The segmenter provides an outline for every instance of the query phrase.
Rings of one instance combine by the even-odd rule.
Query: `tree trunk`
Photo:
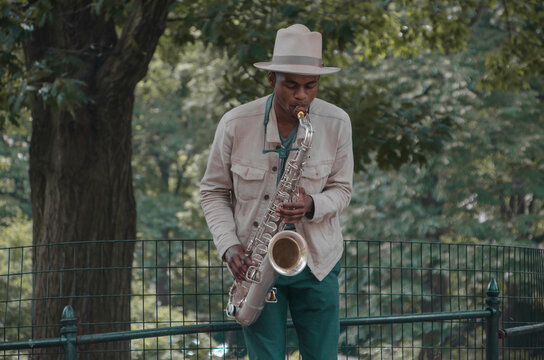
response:
[[[29,67],[37,61],[48,60],[54,71],[46,82],[53,82],[61,77],[79,80],[85,82],[84,94],[93,101],[78,104],[72,111],[60,108],[40,97],[36,97],[32,109],[32,133],[30,153],[30,174],[33,226],[35,285],[33,315],[33,338],[58,337],[62,309],[69,304],[74,307],[78,321],[78,334],[130,330],[131,269],[134,247],[134,242],[114,240],[136,239],[136,206],[133,192],[131,162],[132,151],[131,124],[135,86],[144,75],[159,38],[164,29],[169,1],[134,1],[125,22],[121,36],[117,38],[113,16],[91,13],[91,1],[67,1],[55,2],[48,23],[35,29],[33,39],[25,45],[25,58]],[[86,349],[92,351],[79,358],[128,358],[128,342],[108,343]],[[38,350],[33,353],[40,358],[63,358],[60,354],[47,356]],[[76,56],[78,63],[63,61],[63,56]]]
[[[53,337],[58,336],[58,326],[40,327],[59,323],[63,307],[69,304],[74,307],[80,324],[90,324],[80,329],[80,333],[88,333],[127,330],[130,326],[130,298],[131,270],[134,242],[112,242],[116,239],[134,239],[136,228],[136,208],[132,190],[130,124],[132,98],[125,95],[124,112],[104,109],[91,117],[95,105],[78,109],[77,121],[66,113],[54,114],[33,110],[33,132],[31,144],[31,156],[30,177],[32,193],[33,217],[34,266],[36,270],[35,285],[35,299],[34,310],[34,325],[41,325],[34,329],[34,338]],[[62,242],[84,242],[79,245],[50,246]],[[93,323],[116,324],[94,327]],[[73,271],[74,267],[93,270]],[[109,344],[119,349],[120,344]],[[125,343],[122,349],[129,349]]]

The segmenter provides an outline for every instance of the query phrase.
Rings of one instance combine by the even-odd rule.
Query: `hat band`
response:
[[[308,56],[273,56],[272,63],[278,65],[309,65],[319,67],[323,67],[324,65],[322,59]]]

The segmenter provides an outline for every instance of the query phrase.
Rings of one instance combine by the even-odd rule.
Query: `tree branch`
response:
[[[504,8],[504,13],[506,24],[507,34],[508,32],[508,38],[511,43],[512,40],[512,31],[511,27],[510,18],[509,12],[506,4],[506,0],[502,0],[503,10]]]
[[[476,9],[476,14],[472,17],[471,18],[469,22],[469,28],[473,28],[478,22],[481,18],[481,16],[486,2],[483,0],[481,1],[480,1]]]
[[[99,88],[115,86],[131,89],[145,76],[149,62],[152,57],[159,39],[164,31],[169,7],[175,0],[139,0],[134,2],[133,9],[128,18],[121,35],[112,53],[102,65],[98,75],[98,84]]]

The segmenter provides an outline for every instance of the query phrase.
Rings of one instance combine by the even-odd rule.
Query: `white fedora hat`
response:
[[[305,26],[300,24],[296,24],[286,28],[278,30],[276,37],[272,60],[271,62],[259,62],[253,65],[257,68],[270,71],[308,75],[322,75],[334,73],[342,70],[337,67],[325,67],[322,60],[322,35],[318,32],[312,32]]]

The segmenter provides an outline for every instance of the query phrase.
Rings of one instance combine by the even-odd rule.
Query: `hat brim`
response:
[[[298,74],[305,75],[323,75],[335,73],[341,70],[341,68],[335,67],[321,67],[309,65],[291,64],[275,64],[271,62],[260,62],[252,64],[257,68],[264,70],[277,72]]]

